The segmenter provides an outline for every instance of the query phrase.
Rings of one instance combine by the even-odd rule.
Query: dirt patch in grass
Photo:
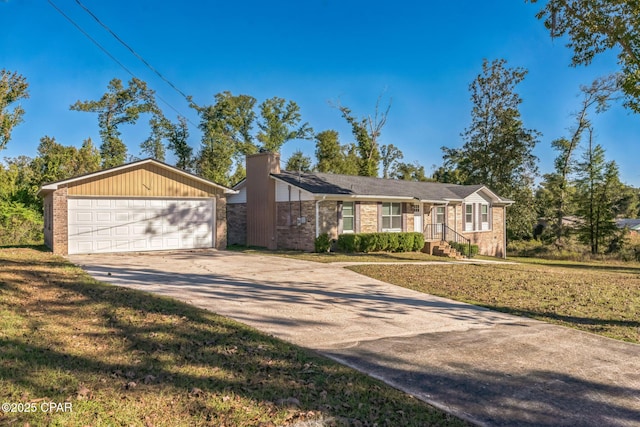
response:
[[[460,421],[380,382],[300,348],[260,333],[239,323],[177,301],[132,290],[98,283],[64,259],[31,249],[3,249],[0,255],[0,401],[15,403],[16,412],[0,412],[0,425],[94,425],[194,426],[201,425],[232,426],[277,426],[313,421],[320,425],[396,426],[401,425],[466,425]],[[48,402],[72,404],[72,410],[46,410]]]
[[[583,264],[546,262],[542,264],[497,264],[469,265],[455,264],[422,266],[410,265],[367,265],[350,267],[356,272],[397,285],[427,293],[470,303],[501,311],[534,318],[575,328],[630,342],[640,343],[640,268],[636,265]]]

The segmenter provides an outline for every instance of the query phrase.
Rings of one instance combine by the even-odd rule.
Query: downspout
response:
[[[315,226],[316,226],[315,235],[316,239],[320,234],[319,215],[319,203],[327,197],[323,196],[321,200],[316,200],[315,207]]]
[[[506,206],[503,206],[503,241],[504,239],[503,246],[503,258],[506,259],[507,236],[506,229]]]

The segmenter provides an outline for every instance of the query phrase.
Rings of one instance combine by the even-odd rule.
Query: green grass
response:
[[[366,265],[350,267],[353,271],[397,285],[427,293],[486,307],[491,309],[529,317],[635,343],[640,343],[640,268],[638,264],[583,263],[527,259],[528,264],[485,264],[479,265],[461,264],[433,265]]]
[[[256,254],[283,257],[322,263],[347,262],[365,262],[369,263],[382,262],[392,262],[447,261],[447,258],[439,257],[430,255],[420,252],[413,252],[395,253],[389,252],[365,253],[342,253],[338,252],[318,253],[313,253],[298,251],[288,251],[282,250],[274,251],[261,248],[257,248],[241,246],[229,246],[228,250],[251,254]]]
[[[322,420],[325,425],[398,426],[423,425],[460,426],[464,423],[376,380],[303,349],[266,335],[234,321],[174,300],[97,282],[63,259],[33,248],[0,249],[0,401],[40,406],[43,402],[72,403],[72,412],[0,413],[0,425],[109,426],[113,425],[150,426],[275,426]]]

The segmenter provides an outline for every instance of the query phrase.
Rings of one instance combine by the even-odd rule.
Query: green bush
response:
[[[328,233],[324,233],[315,238],[314,243],[315,252],[320,253],[329,251],[331,247],[331,239]]]
[[[466,243],[458,243],[450,240],[449,244],[450,246],[464,256],[469,257],[473,257],[479,253],[479,249],[478,245],[472,244],[470,245]],[[470,248],[471,252],[469,255],[469,249]]]
[[[366,253],[371,252],[385,251],[394,252],[407,252],[418,251],[422,249],[424,245],[424,238],[422,234],[417,232],[387,233],[370,233],[348,234],[343,234],[339,236],[337,243],[338,250],[345,252],[362,252]]]
[[[11,245],[18,245],[43,244],[43,219],[40,213],[26,207],[22,203],[12,202],[2,202],[0,205],[0,246]]]
[[[343,234],[338,237],[337,246],[339,251],[349,253],[358,251],[360,243],[359,242],[360,240],[359,235],[350,233],[348,234]]]

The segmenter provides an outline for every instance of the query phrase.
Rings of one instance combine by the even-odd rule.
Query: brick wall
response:
[[[52,249],[54,254],[63,255],[68,255],[68,214],[67,191],[67,187],[62,187],[55,191],[52,196],[53,204],[52,238]]]
[[[357,232],[361,233],[365,233],[378,232],[378,206],[376,202],[361,202],[360,205],[360,228]]]
[[[226,200],[226,196],[218,194],[216,197],[216,232],[215,247],[218,249],[225,249],[227,246],[227,219]]]
[[[226,207],[227,229],[227,245],[247,245],[247,210],[246,203],[239,203],[237,204],[227,204]]]
[[[315,231],[315,201],[291,202],[280,202],[276,203],[276,237],[277,249],[289,249],[307,251],[314,251]],[[304,218],[304,222],[298,223],[298,218]]]
[[[335,201],[320,201],[318,206],[319,214],[319,233],[328,233],[332,239],[337,239],[338,235],[338,203]]]
[[[492,207],[491,210],[492,225],[491,223],[492,230],[479,232],[465,232],[460,234],[470,239],[472,244],[478,245],[480,254],[485,255],[499,257],[504,257],[506,253],[504,246],[504,240],[505,234],[504,223],[505,207]]]

